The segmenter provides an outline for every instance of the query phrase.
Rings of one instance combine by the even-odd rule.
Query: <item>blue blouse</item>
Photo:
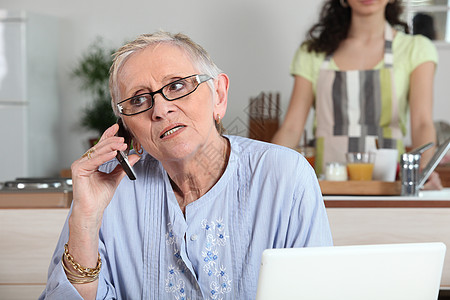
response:
[[[320,189],[314,171],[301,155],[288,148],[234,136],[227,136],[232,147],[228,165],[222,177],[204,196],[186,206],[184,216],[176,199],[167,174],[159,162],[146,153],[134,167],[138,179],[132,182],[125,177],[120,184],[111,202],[105,211],[100,232],[99,250],[103,264],[99,279],[97,299],[255,299],[261,256],[264,249],[332,245],[330,229]],[[67,220],[50,265],[47,286],[39,299],[82,299],[68,281],[61,265],[63,246],[68,241],[68,225]],[[102,171],[110,171],[117,165],[114,160],[102,166]],[[214,159],[214,149],[204,154]]]

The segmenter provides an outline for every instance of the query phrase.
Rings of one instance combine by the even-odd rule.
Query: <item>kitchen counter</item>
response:
[[[5,182],[3,187],[0,190],[0,208],[68,208],[71,204],[73,195],[72,192],[72,180],[69,178],[20,178],[13,181]]]
[[[390,207],[406,207],[413,208],[411,207],[446,208],[450,208],[450,188],[444,188],[443,190],[437,191],[421,191],[418,196],[362,196],[350,195],[352,196],[341,195],[337,196],[325,195],[323,197],[327,208],[346,207],[350,208],[363,207],[371,207],[375,208]]]
[[[15,192],[7,191],[0,191],[0,208],[66,208],[70,207],[72,200],[72,191],[66,190],[61,190],[59,191],[24,191],[20,192],[14,191]]]

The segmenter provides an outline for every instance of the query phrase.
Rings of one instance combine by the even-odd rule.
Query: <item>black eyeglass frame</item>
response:
[[[170,101],[178,100],[191,94],[197,90],[198,86],[202,83],[214,78],[210,76],[205,74],[197,74],[193,75],[178,79],[165,85],[157,91],[139,94],[126,99],[122,100],[116,104],[118,110],[121,115],[130,116],[136,115],[142,113],[151,109],[154,105],[155,100],[154,99],[154,95],[161,94],[165,100]],[[191,77],[195,77],[197,81],[197,86],[193,90],[186,94],[182,96],[176,98],[170,99],[162,92],[166,87],[175,83],[179,81],[184,80],[191,78]],[[146,109],[139,112],[135,113],[128,114],[123,112],[123,108],[121,104],[127,101],[129,101],[137,97],[143,96],[144,95],[150,95],[151,99],[151,103],[150,107],[146,108]]]

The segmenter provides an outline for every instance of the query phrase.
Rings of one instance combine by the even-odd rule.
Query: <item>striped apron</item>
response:
[[[393,71],[393,62],[392,46],[393,34],[391,26],[386,22],[385,35],[384,65],[381,69],[367,70],[336,71],[329,68],[331,56],[326,57],[321,66],[317,83],[317,90],[315,103],[316,117],[315,123],[316,151],[315,169],[318,175],[323,173],[327,162],[345,162],[345,152],[361,152],[376,149],[376,139],[380,148],[397,148],[401,154],[404,150],[402,139],[406,131],[405,124],[399,120],[399,104],[396,96]]]

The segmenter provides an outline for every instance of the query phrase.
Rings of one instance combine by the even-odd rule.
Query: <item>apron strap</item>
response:
[[[329,69],[329,65],[332,57],[332,55],[327,55],[322,63],[320,67],[321,70],[324,70]]]
[[[392,28],[388,22],[386,22],[384,36],[385,34],[385,40],[384,59],[384,64],[386,68],[392,68],[393,66],[394,61],[393,56],[392,49],[393,33]]]

